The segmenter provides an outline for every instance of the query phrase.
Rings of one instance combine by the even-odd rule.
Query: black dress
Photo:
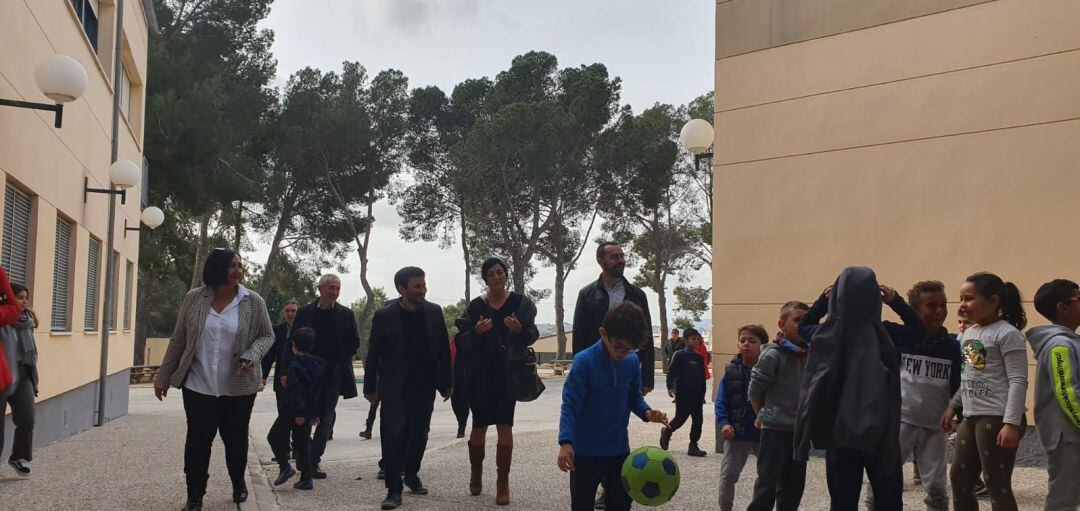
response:
[[[492,320],[492,328],[484,334],[477,334],[472,327],[462,331],[460,338],[459,353],[460,362],[464,363],[467,375],[466,390],[473,417],[473,428],[494,425],[512,425],[516,402],[507,390],[507,353],[524,353],[526,348],[534,343],[539,336],[535,323],[535,307],[528,298],[520,294],[512,292],[499,310],[493,310],[481,296],[472,300],[465,312],[469,325],[474,325],[483,318]],[[519,333],[513,333],[504,323],[504,319],[516,313],[523,327]],[[532,313],[522,313],[518,311],[532,311]]]

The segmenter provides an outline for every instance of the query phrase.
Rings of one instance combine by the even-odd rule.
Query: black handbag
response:
[[[507,383],[509,392],[514,399],[520,402],[530,402],[535,400],[545,391],[545,386],[538,374],[537,367],[537,356],[530,346],[522,357],[507,358]]]

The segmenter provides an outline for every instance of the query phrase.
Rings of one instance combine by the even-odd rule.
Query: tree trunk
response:
[[[465,276],[464,280],[465,300],[466,306],[471,300],[471,279],[472,275],[471,258],[468,240],[467,229],[464,209],[463,204],[459,204],[460,225],[461,233],[461,242],[462,250],[465,266]]]
[[[233,246],[235,251],[240,252],[242,247],[243,227],[243,201],[238,201],[234,216],[235,224],[234,228],[235,230],[235,236]]]
[[[662,347],[669,343],[668,336],[668,322],[666,302],[666,274],[658,270],[654,272],[654,278],[656,279],[659,311],[661,345]],[[666,375],[668,371],[670,362],[666,356],[662,356],[662,370]]]
[[[557,360],[564,360],[566,355],[566,350],[567,338],[564,324],[565,314],[564,300],[565,284],[565,280],[567,276],[567,269],[560,257],[555,257],[555,269],[556,273],[555,290],[555,315],[557,338]]]
[[[149,307],[149,297],[151,289],[151,279],[141,270],[137,271],[136,312],[134,338],[134,365],[145,365],[145,345],[148,334],[150,314]]]
[[[292,204],[284,204],[282,210],[271,244],[271,248],[264,267],[261,281],[259,284],[259,293],[264,297],[268,295],[271,278],[276,267],[280,254],[280,245],[287,231],[292,215]]]
[[[207,258],[208,234],[209,224],[214,212],[208,212],[199,219],[199,236],[196,246],[196,255],[192,278],[189,289],[193,289],[201,286],[203,269]]]
[[[358,253],[361,266],[360,275],[361,283],[367,298],[358,322],[358,328],[365,331],[370,330],[370,324],[377,304],[374,303],[374,293],[367,278],[369,245],[373,220],[374,191],[372,191],[367,202],[367,220],[363,236],[363,242],[357,237],[358,249]],[[361,357],[366,357],[367,349],[367,344],[360,346],[358,353]]]

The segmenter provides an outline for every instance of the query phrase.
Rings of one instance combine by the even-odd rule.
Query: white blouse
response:
[[[234,300],[219,313],[211,306],[205,321],[204,327],[196,344],[196,351],[191,368],[184,385],[187,389],[203,394],[216,397],[229,395],[230,380],[235,372],[239,370],[239,356],[236,351],[239,323],[239,302],[251,292],[241,284]]]

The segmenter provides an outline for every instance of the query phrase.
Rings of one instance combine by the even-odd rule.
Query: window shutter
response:
[[[88,269],[84,327],[85,331],[97,331],[98,326],[97,321],[98,290],[100,274],[100,259],[101,253],[100,241],[94,238],[90,238],[89,245],[87,269]]]
[[[27,285],[29,252],[31,205],[31,199],[27,194],[10,185],[6,185],[3,224],[3,245],[0,251],[0,263],[4,268],[11,282]]]
[[[129,260],[126,265],[125,290],[125,295],[123,317],[123,327],[126,331],[131,329],[131,312],[133,288],[135,284],[134,277],[134,264]]]
[[[51,331],[71,331],[71,280],[70,276],[71,264],[71,245],[74,227],[72,223],[58,216],[56,228],[56,241],[54,265],[54,274]]]
[[[109,308],[109,330],[113,331],[117,330],[118,324],[116,320],[118,312],[119,295],[118,297],[119,271],[120,259],[119,252],[113,252],[113,272],[111,281],[109,282],[111,297]]]

